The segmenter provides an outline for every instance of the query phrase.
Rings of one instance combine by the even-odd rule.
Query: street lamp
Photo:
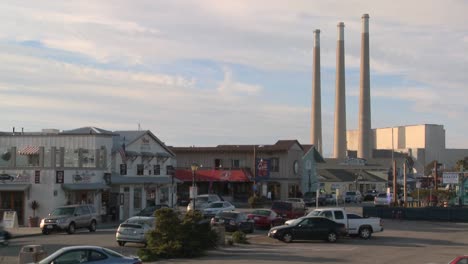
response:
[[[192,163],[191,167],[192,173],[192,194],[193,206],[193,210],[195,210],[196,191],[195,178],[196,171],[198,170],[199,165],[196,163]]]

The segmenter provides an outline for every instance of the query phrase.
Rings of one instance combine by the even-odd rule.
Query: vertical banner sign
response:
[[[37,170],[35,172],[35,184],[39,184],[40,182],[40,172],[41,171]]]
[[[64,171],[56,171],[56,183],[59,184],[63,184],[64,182]]]
[[[269,174],[270,172],[270,160],[266,159],[257,159],[256,162],[256,166],[255,181],[257,181],[268,180],[270,176]]]

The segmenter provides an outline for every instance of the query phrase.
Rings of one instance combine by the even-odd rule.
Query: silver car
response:
[[[118,228],[116,234],[116,241],[120,246],[124,246],[128,242],[147,244],[146,236],[146,233],[153,229],[155,224],[155,217],[138,216],[134,216],[121,223]]]
[[[83,263],[116,264],[142,264],[141,260],[136,257],[127,257],[120,254],[112,250],[106,248],[95,246],[72,246],[68,247],[63,247],[44,259],[38,262],[39,264],[66,263]]]
[[[85,205],[71,205],[59,207],[54,209],[47,217],[42,219],[40,223],[40,227],[43,234],[48,234],[53,231],[65,231],[70,234],[75,233],[76,229],[83,228],[87,228],[91,232],[96,232],[97,221],[98,217],[97,216],[96,211],[93,205],[83,204]]]

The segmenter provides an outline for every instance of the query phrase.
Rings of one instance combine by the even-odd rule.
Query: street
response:
[[[364,240],[357,238],[343,238],[334,244],[318,241],[298,241],[288,244],[266,237],[267,230],[256,230],[254,234],[247,236],[251,244],[243,245],[226,246],[209,252],[206,256],[196,259],[183,259],[165,260],[157,263],[218,263],[229,264],[286,262],[291,263],[384,263],[392,264],[399,263],[444,264],[459,255],[468,254],[468,223],[461,223],[389,220],[384,219],[384,232],[374,234],[370,240]],[[89,244],[107,247],[127,255],[135,255],[141,245],[129,243],[124,247],[119,247],[115,241],[115,229],[98,229],[96,233],[81,230],[74,234],[58,233],[12,239],[8,247],[0,248],[0,263],[17,263],[18,255],[22,246],[36,244],[42,245],[49,254],[64,246]],[[359,208],[346,207],[347,210],[358,212]]]

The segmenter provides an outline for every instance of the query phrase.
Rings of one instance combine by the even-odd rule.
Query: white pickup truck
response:
[[[364,218],[358,215],[354,214],[347,214],[343,208],[319,208],[321,209],[316,209],[310,212],[307,216],[320,216],[328,218],[336,222],[345,224],[349,235],[358,235],[364,239],[369,239],[373,233],[383,231],[383,223],[381,219],[373,217],[368,218]]]

